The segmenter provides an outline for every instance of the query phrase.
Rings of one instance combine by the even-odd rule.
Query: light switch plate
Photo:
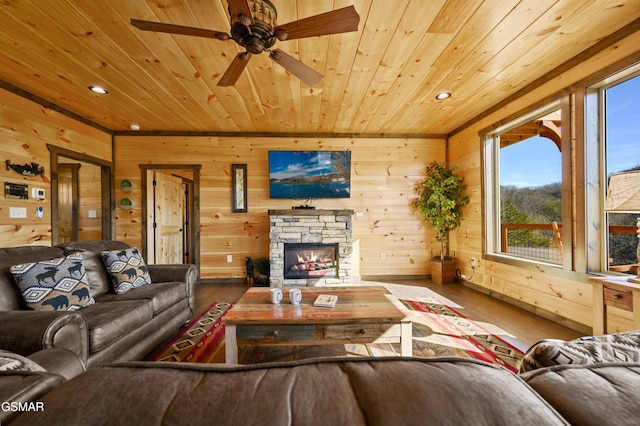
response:
[[[24,207],[10,207],[10,218],[26,218],[27,216],[27,209]]]

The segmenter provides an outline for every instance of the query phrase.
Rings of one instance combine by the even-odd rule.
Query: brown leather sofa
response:
[[[94,368],[69,381],[58,386],[40,399],[44,411],[26,411],[19,414],[10,425],[85,425],[94,423],[119,425],[358,425],[567,425],[565,419],[537,393],[517,376],[503,368],[468,359],[442,358],[347,358],[315,359],[288,363],[229,366],[214,364],[149,363],[138,362]]]
[[[521,378],[549,403],[570,423],[574,425],[599,426],[603,425],[630,426],[640,424],[640,362],[604,362],[580,365],[568,364],[543,368],[520,374]]]
[[[2,424],[21,425],[83,425],[96,423],[114,425],[224,425],[228,424],[255,425],[334,425],[515,425],[637,425],[640,417],[640,363],[604,363],[547,367],[516,375],[503,368],[478,361],[458,358],[363,358],[312,359],[294,362],[233,366],[214,364],[151,363],[132,362],[92,368],[64,383],[62,379],[44,384],[30,400],[40,403],[35,409],[11,410],[9,405]],[[15,378],[0,376],[0,404],[7,393],[3,381],[15,386]]]
[[[197,279],[197,271],[194,265],[147,265],[152,283],[131,290],[123,294],[117,294],[112,290],[111,280],[101,259],[101,251],[129,249],[128,244],[118,241],[97,240],[67,243],[55,247],[39,246],[0,248],[0,348],[26,356],[42,349],[53,348],[66,349],[76,353],[88,367],[100,365],[115,361],[127,361],[141,359],[154,348],[176,332],[194,313],[194,285]],[[9,269],[14,264],[42,261],[64,256],[73,252],[81,252],[83,256],[82,262],[88,278],[90,296],[95,299],[95,303],[73,312],[63,311],[36,311],[27,309]]]

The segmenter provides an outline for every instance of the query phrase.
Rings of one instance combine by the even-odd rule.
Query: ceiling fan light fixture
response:
[[[320,73],[279,49],[271,49],[277,41],[291,40],[357,31],[360,18],[353,5],[300,19],[278,26],[276,22],[277,18],[277,11],[271,0],[227,0],[230,23],[230,34],[209,29],[135,19],[131,18],[131,25],[141,30],[214,39],[222,41],[231,39],[246,50],[237,54],[218,82],[218,86],[227,87],[235,84],[252,56],[268,51],[272,60],[309,86],[316,84],[324,77]]]
[[[451,97],[451,93],[449,92],[441,92],[437,94],[435,98],[438,100],[443,100],[447,99]]]
[[[110,93],[108,91],[108,90],[101,86],[94,85],[90,85],[89,87],[88,85],[89,90],[97,94],[101,94],[101,95]]]
[[[260,37],[253,35],[244,38],[245,47],[247,51],[252,54],[259,54],[263,52],[265,48],[264,40]]]

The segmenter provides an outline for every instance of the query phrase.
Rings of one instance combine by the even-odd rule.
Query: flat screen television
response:
[[[269,151],[269,185],[271,198],[307,199],[316,198],[350,198],[350,191],[351,151]]]

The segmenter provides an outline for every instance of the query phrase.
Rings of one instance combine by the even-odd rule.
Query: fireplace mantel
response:
[[[351,216],[355,213],[353,210],[338,210],[316,209],[290,209],[286,210],[268,210],[268,214],[271,216],[276,215],[276,216],[283,215],[308,216],[317,216],[321,215],[326,216],[326,215],[337,216]]]
[[[352,222],[353,210],[303,209],[269,210],[270,226],[270,247],[269,252],[271,285],[276,287],[299,286],[312,286],[349,285],[353,283],[351,267],[351,255],[353,250],[352,237]],[[338,266],[337,275],[305,278],[286,278],[284,273],[285,263],[284,255],[285,244],[330,244],[337,245]]]

